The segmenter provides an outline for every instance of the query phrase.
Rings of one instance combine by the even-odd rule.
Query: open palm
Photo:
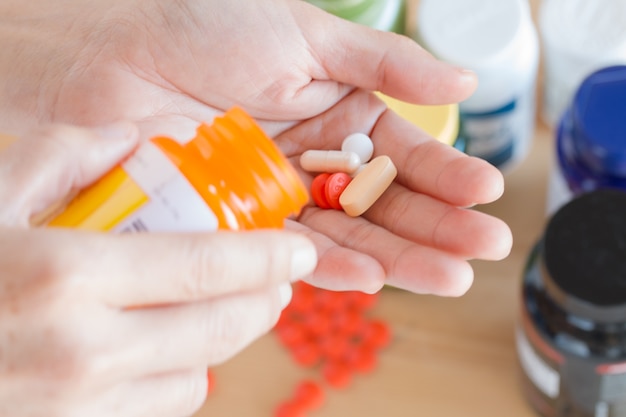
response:
[[[474,76],[435,60],[413,42],[398,35],[378,32],[337,19],[299,0],[176,0],[76,2],[73,13],[59,16],[48,0],[39,0],[38,16],[19,30],[31,33],[24,48],[32,48],[36,63],[18,76],[41,84],[35,93],[37,106],[24,112],[37,120],[13,119],[13,123],[65,122],[93,125],[126,118],[140,123],[143,135],[165,134],[180,138],[190,137],[196,125],[237,104],[254,116],[297,166],[297,156],[307,149],[338,149],[344,136],[357,131],[372,135],[376,154],[388,154],[400,170],[395,183],[365,215],[353,219],[341,212],[308,207],[288,226],[306,233],[317,243],[320,259],[314,283],[328,288],[376,291],[384,282],[417,292],[451,295],[462,294],[473,281],[469,258],[500,259],[508,254],[512,240],[508,228],[499,220],[465,207],[492,201],[501,195],[504,181],[497,170],[484,162],[464,155],[432,139],[391,112],[370,92],[378,90],[404,100],[430,105],[464,100],[475,88]],[[49,25],[59,27],[58,19],[64,19],[66,31],[40,32]],[[303,172],[306,182],[312,178]],[[6,120],[5,125],[18,129]]]

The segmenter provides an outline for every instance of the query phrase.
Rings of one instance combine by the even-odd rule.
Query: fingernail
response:
[[[133,123],[125,121],[122,121],[100,126],[94,128],[94,130],[97,134],[103,138],[108,139],[122,139],[124,138],[129,139],[134,137],[138,132],[137,128]]]
[[[308,240],[302,240],[303,243],[301,244],[293,250],[291,261],[291,274],[292,282],[312,273],[316,267],[317,261],[317,253],[314,245]]]
[[[290,283],[281,283],[278,288],[281,306],[281,310],[287,307],[291,301],[293,292],[292,287]]]
[[[464,79],[467,79],[472,81],[473,82],[478,79],[477,78],[477,74],[472,70],[466,68],[458,67],[457,68],[458,71]]]

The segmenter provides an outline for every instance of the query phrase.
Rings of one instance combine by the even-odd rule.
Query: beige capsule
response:
[[[352,180],[340,196],[340,203],[345,212],[349,215],[353,217],[359,216],[372,206],[391,184],[397,175],[397,170],[391,159],[387,156],[383,155],[375,158],[365,165],[357,175]]]
[[[308,150],[303,153],[300,158],[300,164],[303,169],[310,172],[328,172],[332,173],[339,172],[344,172],[350,174],[356,171],[361,165],[361,161],[359,157],[355,152],[351,152],[334,150]]]

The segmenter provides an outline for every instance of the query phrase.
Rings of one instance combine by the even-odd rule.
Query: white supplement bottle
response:
[[[543,0],[539,12],[539,24],[542,46],[544,85],[541,114],[543,121],[552,127],[556,126],[573,97],[577,88],[588,75],[601,68],[613,65],[626,64],[626,0]]]
[[[438,58],[458,66],[472,70],[477,74],[479,83],[476,91],[471,97],[459,104],[463,134],[467,140],[466,153],[485,159],[503,171],[509,171],[527,155],[533,137],[536,113],[536,79],[539,57],[539,43],[527,0],[421,0],[417,12],[417,41]]]

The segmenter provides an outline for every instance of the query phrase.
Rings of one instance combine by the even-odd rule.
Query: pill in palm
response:
[[[339,201],[341,195],[352,179],[348,174],[342,172],[338,172],[330,175],[327,180],[325,186],[325,192],[326,200],[331,207],[337,210],[342,210],[342,207]]]
[[[340,203],[345,212],[349,215],[355,217],[360,215],[372,206],[389,186],[393,181],[397,174],[397,170],[391,159],[387,156],[383,155],[375,158],[364,167],[359,174],[354,177],[340,196]]]
[[[369,136],[363,133],[353,133],[346,137],[342,143],[341,150],[343,151],[356,153],[359,157],[362,163],[368,162],[371,158],[373,154],[373,143]]]
[[[319,207],[323,209],[330,209],[331,206],[326,198],[326,183],[328,179],[331,175],[330,173],[321,173],[315,177],[311,185],[311,196],[315,204]]]
[[[362,163],[358,155],[354,152],[350,152],[334,150],[308,150],[303,153],[300,158],[300,164],[303,169],[310,172],[339,172],[352,173],[358,169]]]

